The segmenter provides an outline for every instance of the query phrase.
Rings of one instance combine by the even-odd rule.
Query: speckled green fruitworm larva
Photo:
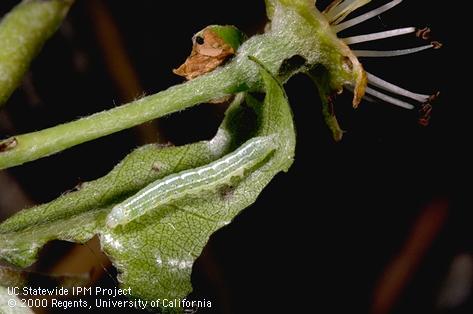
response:
[[[161,205],[165,205],[174,200],[190,194],[196,194],[202,191],[214,189],[221,185],[228,183],[233,178],[241,176],[247,171],[254,167],[268,157],[270,153],[276,149],[276,145],[271,137],[256,137],[247,141],[239,148],[233,152],[207,165],[167,176],[152,183],[134,195],[114,207],[107,217],[106,225],[112,229],[120,225],[124,225]]]

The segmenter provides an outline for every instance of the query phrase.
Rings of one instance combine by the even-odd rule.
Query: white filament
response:
[[[329,8],[325,13],[325,15],[329,21],[331,21],[335,19],[337,14],[338,14],[347,7],[352,4],[355,0],[337,0],[337,3],[332,3],[329,7]]]
[[[385,51],[367,50],[353,50],[353,53],[358,57],[391,57],[411,54],[435,47],[431,44],[423,46],[414,48],[413,48],[398,50]]]
[[[348,45],[365,42],[373,41],[402,35],[412,33],[416,31],[416,27],[406,27],[408,28],[403,28],[392,30],[374,33],[356,36],[341,39]]]
[[[357,17],[344,22],[337,25],[332,26],[332,29],[337,33],[341,31],[356,25],[374,17],[386,11],[387,11],[396,6],[402,2],[402,0],[394,0],[378,8]]]
[[[326,16],[328,20],[332,23],[338,24],[339,23],[343,20],[344,20],[347,15],[359,8],[370,2],[372,0],[346,0],[342,2],[343,3],[337,5],[332,9],[326,13]]]
[[[429,95],[417,94],[402,88],[398,86],[388,82],[372,74],[368,73],[367,74],[368,82],[372,85],[380,88],[387,91],[403,96],[407,97],[422,103],[427,102],[430,96]]]
[[[359,1],[357,0],[345,0],[340,2],[332,8],[326,13],[326,17],[331,21],[335,20],[341,14],[350,6],[356,1]]]
[[[366,87],[365,92],[370,95],[386,102],[406,109],[414,109],[413,105],[403,101],[397,99],[377,91],[369,87]]]
[[[363,97],[363,99],[369,102],[374,103],[378,101],[374,98],[365,94]]]

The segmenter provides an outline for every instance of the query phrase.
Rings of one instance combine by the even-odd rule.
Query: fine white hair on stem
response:
[[[344,38],[341,39],[348,45],[379,40],[392,37],[399,36],[416,32],[417,29],[414,27],[405,27],[407,28],[402,28],[374,33],[355,36]]]
[[[434,44],[430,44],[428,45],[412,48],[397,50],[384,51],[370,50],[353,50],[353,53],[358,57],[390,57],[406,55],[422,51],[427,49],[434,48]]]
[[[422,94],[414,93],[410,91],[388,82],[370,73],[367,73],[367,76],[369,84],[387,91],[397,94],[401,96],[407,97],[417,101],[423,103],[427,102],[430,96]]]
[[[337,25],[333,25],[332,28],[336,33],[361,23],[378,15],[391,9],[396,6],[402,2],[402,0],[394,0],[378,8],[361,15],[357,17],[344,22]]]

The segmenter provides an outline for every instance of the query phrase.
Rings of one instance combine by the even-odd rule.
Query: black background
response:
[[[435,297],[453,256],[472,249],[471,220],[467,219],[467,207],[460,197],[466,184],[459,179],[467,170],[463,152],[465,129],[461,121],[466,117],[468,91],[462,88],[459,75],[466,70],[464,58],[456,48],[457,24],[443,2],[409,0],[386,14],[344,34],[362,33],[407,26],[431,26],[434,38],[444,43],[443,49],[403,57],[362,61],[368,71],[412,90],[427,93],[441,91],[441,98],[435,103],[431,126],[425,128],[418,125],[416,112],[400,109],[383,103],[375,104],[363,102],[358,110],[351,109],[349,93],[338,98],[336,108],[342,128],[348,130],[342,143],[334,143],[323,122],[317,93],[311,82],[303,76],[294,77],[286,86],[294,113],[298,136],[296,161],[289,173],[278,175],[253,206],[242,212],[233,223],[214,234],[193,269],[193,297],[213,300],[215,306],[210,313],[337,313],[346,311],[368,313],[375,283],[386,265],[397,254],[417,216],[426,204],[441,198],[449,200],[449,217],[394,309],[392,313],[430,313],[434,311]],[[40,129],[113,107],[119,100],[118,92],[107,74],[84,1],[78,0],[67,21],[74,33],[68,39],[60,31],[48,42],[32,66],[31,78],[42,102],[31,106],[22,89],[15,93],[5,109],[12,123],[12,128],[2,130],[1,137]],[[140,0],[136,1],[105,1],[115,19],[146,94],[151,94],[183,81],[170,71],[181,64],[190,51],[192,34],[210,24],[233,24],[250,34],[260,30],[264,24],[264,1],[165,1]],[[57,155],[8,170],[36,203],[46,202],[81,182],[102,176],[137,145],[136,133],[129,130],[75,147]],[[222,112],[213,105],[204,105],[160,120],[160,127],[168,140],[180,144],[212,137],[222,117]],[[404,37],[368,45],[382,49],[404,48],[424,43]],[[78,72],[74,66],[74,57],[78,51],[86,57],[86,71]],[[1,13],[8,11],[18,1],[1,1]],[[451,313],[472,312],[471,300]],[[379,6],[383,1],[374,1],[368,8]],[[320,1],[319,8],[329,1]]]

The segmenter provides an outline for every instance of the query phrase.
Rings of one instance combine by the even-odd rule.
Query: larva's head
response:
[[[175,74],[185,77],[189,80],[210,72],[225,62],[229,58],[234,55],[246,37],[238,28],[230,25],[210,25],[195,34],[192,39],[193,44],[191,53],[184,63],[178,68],[174,70]]]
[[[359,59],[399,56],[417,52],[431,48],[437,49],[442,45],[432,40],[414,48],[387,51],[377,50],[351,50],[351,45],[364,43],[402,35],[413,34],[421,40],[429,40],[430,29],[426,28],[422,29],[411,27],[376,32],[343,38],[343,31],[381,14],[400,4],[403,0],[393,0],[363,14],[347,19],[350,14],[372,0],[335,0],[327,7],[320,11],[316,8],[314,0],[266,0],[267,11],[270,21],[269,28],[273,33],[292,34],[292,42],[301,47],[301,54],[308,62],[311,67],[311,75],[318,87],[326,106],[330,108],[335,94],[340,93],[345,87],[354,93],[353,104],[356,108],[363,98],[370,100],[379,100],[408,109],[418,109],[420,114],[420,124],[427,124],[430,117],[431,103],[435,96],[414,93],[383,80],[372,74],[365,71]],[[336,138],[341,138],[341,132],[332,112],[323,112]]]

